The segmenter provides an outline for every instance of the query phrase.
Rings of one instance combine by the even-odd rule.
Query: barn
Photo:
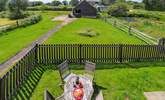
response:
[[[81,1],[74,9],[73,7],[73,15],[76,17],[85,17],[96,18],[97,16],[97,9],[89,2],[85,0]]]

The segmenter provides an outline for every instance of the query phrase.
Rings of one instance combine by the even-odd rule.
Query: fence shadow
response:
[[[124,63],[109,64],[97,64],[97,68],[96,66],[97,70],[108,69],[123,68],[134,68],[138,69],[138,68],[153,67],[165,67],[165,62],[162,61],[158,62],[138,62]]]
[[[98,96],[101,90],[105,90],[108,89],[99,85],[94,82],[94,87],[93,85],[94,89],[94,92],[92,98],[92,100],[95,100],[97,96]]]
[[[45,71],[45,68],[44,68],[40,66],[39,66],[35,68],[28,77],[23,83],[21,87],[19,88],[18,89],[18,90],[16,94],[17,95],[12,98],[15,100],[29,100],[33,92],[42,76]]]

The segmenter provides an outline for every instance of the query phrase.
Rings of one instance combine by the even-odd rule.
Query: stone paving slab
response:
[[[145,97],[146,95],[147,100],[165,100],[165,91],[159,91],[157,92],[144,92]]]

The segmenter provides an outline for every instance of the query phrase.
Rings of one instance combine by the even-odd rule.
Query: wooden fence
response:
[[[30,52],[14,65],[4,76],[0,78],[0,100],[8,100],[12,99],[12,96],[15,96],[17,93],[18,88],[22,85],[23,81],[26,80],[26,79],[36,65],[36,48],[33,48]]]
[[[62,45],[45,45],[41,44],[43,45],[39,45],[37,50],[38,54],[38,58],[37,59],[38,63],[45,64],[45,65],[50,64],[58,64],[62,62],[67,59],[70,63],[83,63],[87,60],[89,60],[98,63],[117,63],[141,61],[158,61],[165,60],[165,46],[155,45],[121,45],[123,44],[115,45],[107,45],[83,44],[78,44],[72,45],[74,44]]]
[[[48,45],[40,44],[42,45],[37,45],[25,56],[12,67],[4,76],[0,78],[0,100],[8,100],[13,98],[11,97],[17,95],[17,91],[22,84],[25,79],[26,81],[26,79],[33,69],[38,64],[43,64],[47,65],[52,64],[58,64],[62,62],[67,59],[70,63],[81,64],[85,62],[87,60],[98,63],[121,63],[126,62],[147,61],[164,61],[165,59],[165,46],[157,45],[121,45],[123,44],[115,45],[103,44],[99,45],[93,44],[64,44]]]
[[[127,32],[127,33],[136,37],[140,39],[148,44],[151,44],[149,45],[154,44],[154,45],[158,44],[158,39],[157,39],[146,34],[130,26],[128,26],[124,24],[119,21],[118,20],[118,19],[113,18],[101,17],[101,19],[108,23],[112,24],[112,25],[121,30]]]

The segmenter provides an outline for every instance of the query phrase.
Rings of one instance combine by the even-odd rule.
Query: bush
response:
[[[40,15],[34,15],[32,16],[31,16],[27,18],[20,20],[18,20],[18,26],[20,27],[24,26],[23,27],[37,23],[42,19],[42,16]]]
[[[144,9],[145,7],[144,3],[137,3],[133,5],[133,9]]]
[[[27,10],[32,11],[39,11],[44,10],[57,11],[72,11],[72,7],[62,6],[54,7],[56,6],[47,6],[46,8],[42,8],[41,10],[41,6],[36,6],[34,7],[28,7]]]
[[[0,13],[0,18],[8,18],[9,16],[9,12],[5,11],[1,12]]]
[[[15,23],[13,24],[1,27],[0,28],[0,34],[1,32],[5,32],[11,30],[12,30],[19,27],[26,27],[26,26],[34,24],[39,22],[42,18],[42,16],[40,15],[34,15],[32,16],[31,16],[27,18],[19,20]]]
[[[78,32],[78,34],[82,36],[89,37],[95,37],[99,35],[99,33],[92,29],[84,29]]]
[[[128,14],[127,13],[129,10],[128,5],[125,3],[116,3],[112,5],[108,8],[108,14],[112,16],[119,17],[127,16]]]
[[[128,17],[137,17],[150,18],[157,20],[160,20],[165,21],[165,17],[164,16],[165,14],[162,12],[151,11],[139,10],[133,10],[128,13]]]
[[[9,13],[9,18],[12,19],[20,19],[25,18],[30,15],[28,13],[21,10],[19,11],[14,11]]]

